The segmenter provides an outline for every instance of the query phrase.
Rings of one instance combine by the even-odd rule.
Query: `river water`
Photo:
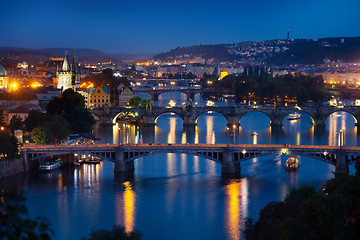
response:
[[[52,222],[52,227],[55,231],[54,239],[79,239],[87,236],[92,229],[109,229],[116,224],[125,225],[127,232],[137,228],[142,234],[144,239],[241,239],[241,230],[246,216],[257,218],[260,210],[269,202],[282,200],[291,188],[310,183],[319,189],[324,182],[333,177],[334,166],[314,159],[299,156],[300,166],[298,172],[285,172],[286,155],[279,161],[273,161],[274,156],[261,157],[246,161],[241,164],[241,177],[237,179],[226,179],[221,177],[221,166],[214,162],[192,155],[168,153],[162,153],[141,158],[135,161],[134,177],[114,176],[113,163],[104,161],[97,165],[83,165],[77,168],[65,168],[60,171],[48,174],[30,173],[1,180],[1,188],[26,192],[27,203],[31,216],[44,215]],[[339,145],[339,130],[345,127],[345,146],[358,146],[360,140],[352,116],[344,112],[340,112],[330,115],[323,130],[314,129],[310,117],[303,113],[301,120],[291,121],[284,119],[281,131],[270,128],[270,121],[264,114],[256,112],[244,116],[241,120],[241,127],[231,132],[226,132],[226,119],[217,113],[204,114],[199,118],[197,128],[183,130],[182,119],[175,115],[165,114],[158,118],[156,128],[139,130],[135,125],[129,127],[122,124],[111,126],[96,125],[95,132],[101,139],[99,143],[136,142],[185,143],[250,143]],[[184,96],[163,96],[163,104],[175,97],[182,101]],[[350,171],[355,171],[351,166]]]

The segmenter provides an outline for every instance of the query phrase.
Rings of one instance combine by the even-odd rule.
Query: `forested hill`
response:
[[[360,62],[360,37],[335,37],[337,38],[308,39],[282,40],[273,40],[258,42],[243,42],[235,44],[200,45],[178,48],[154,56],[155,60],[163,61],[186,60],[190,61],[197,58],[201,58],[205,60],[213,60],[209,62],[219,63],[225,61],[242,60],[259,61],[277,65],[300,64],[314,64],[323,63],[323,60],[327,58],[332,61],[341,60],[348,62]]]

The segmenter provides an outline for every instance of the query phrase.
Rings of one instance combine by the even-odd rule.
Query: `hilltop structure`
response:
[[[63,63],[61,70],[57,70],[57,88],[62,90],[63,91],[67,89],[71,88],[75,90],[76,88],[80,88],[80,73],[78,65],[78,61],[74,50],[73,62],[72,62],[70,66],[69,62],[67,52],[65,52]]]

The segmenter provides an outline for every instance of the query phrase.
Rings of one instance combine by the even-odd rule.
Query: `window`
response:
[[[96,92],[101,93],[101,90],[100,89]]]

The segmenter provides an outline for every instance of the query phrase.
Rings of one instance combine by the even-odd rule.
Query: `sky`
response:
[[[55,47],[80,48],[90,48],[99,50],[106,53],[156,53],[165,52],[175,48],[203,44],[237,43],[244,41],[257,41],[286,38],[286,31],[290,28],[290,38],[299,38],[346,37],[360,36],[360,0],[239,0],[235,1],[225,0],[146,0],[90,0],[86,1],[66,0],[55,1],[51,0],[0,0],[0,47],[50,48]]]

